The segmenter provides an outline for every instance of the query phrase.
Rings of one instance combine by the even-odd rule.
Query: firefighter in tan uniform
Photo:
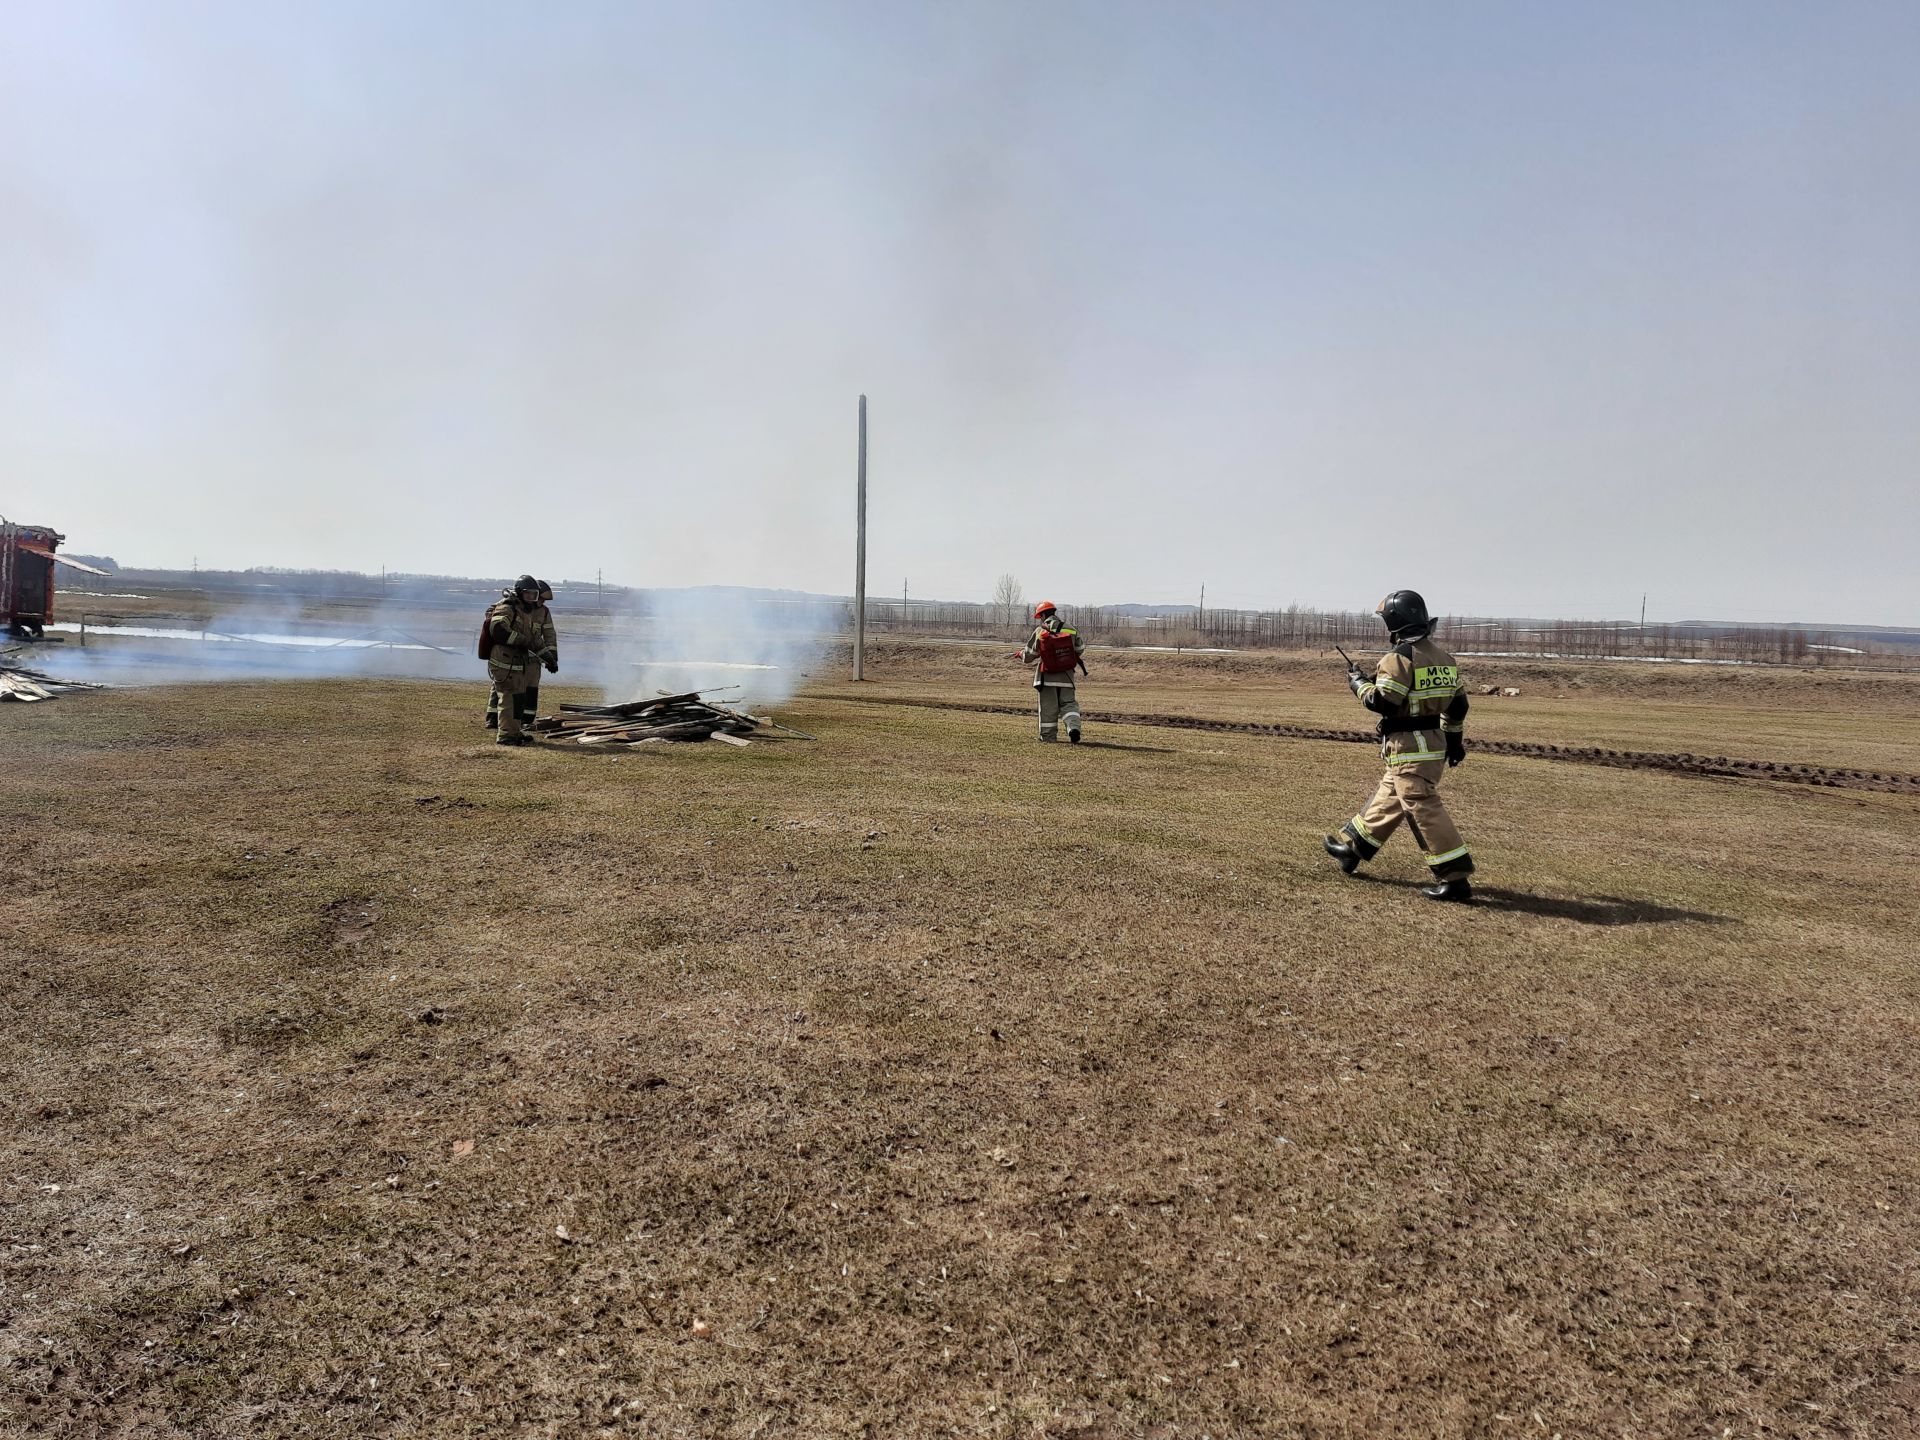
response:
[[[1020,655],[1023,662],[1034,665],[1038,707],[1039,739],[1044,742],[1056,742],[1059,728],[1064,724],[1070,743],[1081,742],[1081,721],[1075,682],[1076,669],[1085,674],[1084,641],[1077,631],[1063,624],[1053,603],[1045,600],[1035,607],[1034,618],[1039,622]]]
[[[1423,853],[1433,881],[1421,893],[1434,900],[1470,901],[1474,865],[1467,847],[1436,791],[1447,768],[1461,763],[1465,755],[1463,727],[1468,705],[1454,657],[1430,639],[1434,624],[1419,593],[1402,590],[1389,595],[1378,608],[1393,643],[1370,681],[1356,666],[1349,671],[1349,686],[1365,708],[1377,714],[1386,772],[1367,806],[1322,843],[1347,875],[1378,853],[1403,819]]]
[[[533,743],[525,728],[530,717],[523,697],[537,685],[542,664],[550,674],[558,671],[557,637],[551,615],[541,598],[541,583],[529,574],[517,579],[511,596],[494,605],[488,612],[485,633],[490,645],[487,657],[490,675],[498,701],[499,744],[518,746]]]
[[[538,713],[539,695],[539,672],[535,669],[531,685],[520,696],[520,710],[523,728],[529,726]],[[489,730],[499,729],[499,690],[490,688],[484,723]],[[542,580],[538,582],[541,603],[546,606],[554,597],[554,591],[549,583]],[[516,593],[512,588],[501,591],[503,601],[512,602]]]

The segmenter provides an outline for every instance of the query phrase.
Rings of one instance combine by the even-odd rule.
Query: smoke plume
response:
[[[646,592],[627,613],[615,616],[609,636],[587,671],[611,704],[666,693],[727,690],[726,699],[763,706],[786,702],[819,654],[828,628],[824,607],[801,598],[788,602],[722,588]]]

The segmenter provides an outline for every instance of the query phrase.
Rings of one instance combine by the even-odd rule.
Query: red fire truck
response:
[[[7,635],[38,640],[54,617],[55,566],[62,565],[94,574],[108,573],[91,566],[55,554],[64,537],[49,527],[14,524],[0,517],[0,626]]]

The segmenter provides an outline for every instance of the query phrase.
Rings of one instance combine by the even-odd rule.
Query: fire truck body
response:
[[[46,625],[54,619],[55,569],[56,563],[95,574],[104,574],[93,567],[61,557],[54,552],[65,537],[48,527],[13,524],[0,517],[0,632],[11,635],[39,640]]]

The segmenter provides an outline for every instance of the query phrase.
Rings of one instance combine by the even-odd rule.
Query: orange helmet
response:
[[[1057,608],[1052,601],[1042,601],[1035,608],[1033,616],[1036,620],[1043,618],[1047,615],[1055,612]]]

